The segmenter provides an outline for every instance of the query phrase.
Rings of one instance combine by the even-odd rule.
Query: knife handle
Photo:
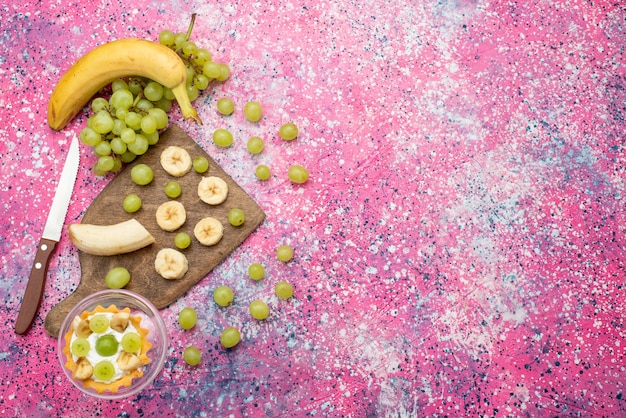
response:
[[[17,319],[15,325],[15,332],[18,334],[24,334],[30,327],[39,308],[46,280],[49,261],[58,242],[46,238],[42,238],[39,243],[33,266],[30,275]]]

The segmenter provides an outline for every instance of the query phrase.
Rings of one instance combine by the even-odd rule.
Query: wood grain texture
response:
[[[52,308],[45,320],[45,329],[52,337],[57,337],[62,322],[73,306],[85,297],[97,291],[106,289],[104,278],[109,270],[118,266],[125,266],[131,273],[131,280],[126,289],[140,294],[149,299],[159,309],[168,306],[204,277],[246,239],[265,220],[265,213],[237,183],[191,138],[179,126],[171,125],[162,135],[158,144],[151,146],[147,153],[126,166],[105,188],[94,200],[85,213],[81,222],[101,225],[114,224],[135,217],[155,237],[156,243],[132,253],[105,257],[92,255],[79,251],[81,270],[81,280],[75,292]],[[193,238],[190,247],[182,251],[188,257],[189,269],[183,278],[176,280],[164,280],[155,270],[154,261],[158,250],[168,247],[174,248],[174,238],[177,233],[185,231]],[[186,223],[175,232],[165,232],[158,227],[155,216],[156,209],[160,204],[169,200],[163,191],[164,184],[174,179],[181,184],[183,192],[177,200],[184,204],[187,215]],[[169,175],[162,169],[159,161],[161,151],[171,145],[177,145],[187,150],[192,158],[201,155],[208,159],[210,166],[209,171],[201,175],[192,170],[184,176],[177,178]],[[208,205],[200,200],[197,194],[197,186],[203,176],[217,176],[225,180],[229,187],[228,197],[222,204],[215,206]],[[217,245],[209,247],[201,245],[193,236],[193,229],[198,220],[210,215],[224,224],[224,236]],[[130,171],[135,164],[145,163],[154,169],[154,180],[147,186],[138,186],[131,180]],[[122,201],[129,193],[137,193],[142,199],[142,207],[136,214],[128,214],[123,210]],[[228,211],[235,207],[242,209],[246,217],[244,224],[238,227],[231,226],[228,221]]]

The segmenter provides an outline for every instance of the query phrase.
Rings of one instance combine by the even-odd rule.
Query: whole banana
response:
[[[143,39],[127,38],[106,43],[95,48],[82,57],[61,77],[52,94],[48,108],[48,122],[51,129],[59,130],[66,126],[86,104],[100,89],[116,79],[129,76],[143,76],[159,83],[171,89],[180,107],[183,117],[202,123],[191,103],[186,89],[187,73],[184,62],[173,50],[159,43]]]

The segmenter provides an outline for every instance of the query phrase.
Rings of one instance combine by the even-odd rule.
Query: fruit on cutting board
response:
[[[188,260],[184,254],[172,248],[164,248],[158,252],[155,261],[155,270],[164,278],[170,280],[174,280],[182,278],[188,270]]]
[[[137,38],[128,38],[105,43],[93,49],[78,60],[61,78],[55,88],[50,99],[48,109],[48,122],[51,128],[59,130],[66,126],[69,122],[101,88],[119,78],[131,76],[142,76],[153,80],[170,89],[178,102],[184,117],[202,123],[191,103],[187,90],[187,68],[177,53],[162,44]]]
[[[99,225],[78,223],[69,225],[68,232],[70,238],[77,248],[89,254],[103,256],[107,256],[127,253],[135,251],[154,243],[155,239],[150,233],[140,222],[135,219],[132,219],[115,224],[109,225]]]
[[[202,177],[204,178],[199,182],[197,191],[198,195],[202,201],[210,205],[218,205],[226,200],[228,193],[228,184],[222,179],[215,176]]]
[[[192,160],[188,152],[184,148],[177,146],[170,146],[163,150],[160,156],[160,162],[163,169],[169,174],[176,177],[180,177],[189,172],[192,167]]]
[[[186,220],[186,211],[184,205],[177,201],[167,201],[159,206],[156,211],[156,221],[159,227],[165,231],[174,231],[181,227]]]
[[[194,228],[194,235],[198,241],[202,244],[206,246],[211,246],[216,244],[220,241],[223,236],[224,229],[223,225],[219,220],[212,217],[206,217],[197,222]]]

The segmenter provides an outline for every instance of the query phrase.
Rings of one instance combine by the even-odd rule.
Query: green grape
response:
[[[207,89],[210,82],[209,78],[203,74],[196,74],[193,79],[193,84],[197,89],[201,91]]]
[[[117,353],[118,348],[119,344],[116,338],[110,334],[109,334],[98,337],[95,348],[97,353],[101,356],[111,356]]]
[[[199,66],[203,66],[208,62],[212,60],[212,56],[210,52],[207,49],[203,48],[198,48],[195,59],[194,60],[194,64],[195,64]]]
[[[184,329],[190,329],[194,327],[197,321],[197,313],[193,308],[185,307],[180,312],[178,318],[179,325]]]
[[[158,38],[160,43],[166,46],[172,46],[174,43],[174,35],[171,31],[166,29],[166,30],[161,31]]]
[[[260,120],[262,116],[262,108],[260,103],[256,101],[249,101],[244,106],[244,114],[247,120],[251,122],[256,122]]]
[[[199,364],[201,360],[201,354],[198,348],[194,346],[190,346],[185,349],[183,353],[183,357],[186,363],[192,366],[195,366]]]
[[[193,84],[193,79],[196,73],[194,67],[191,65],[186,65],[186,70],[187,76],[186,81],[186,85],[189,86]]]
[[[89,353],[90,349],[90,343],[86,338],[78,337],[72,342],[71,347],[71,353],[78,357],[85,357]]]
[[[94,147],[95,146],[102,141],[102,137],[99,133],[88,127],[84,127],[80,132],[79,137],[82,143],[88,146]]]
[[[155,118],[149,114],[142,118],[140,126],[142,131],[147,134],[151,134],[157,130],[157,122]]]
[[[141,163],[134,166],[131,170],[131,179],[138,185],[146,185],[150,183],[154,178],[154,174],[151,168],[145,164]]]
[[[265,272],[264,266],[259,263],[252,263],[248,268],[248,274],[253,280],[258,281],[264,278]]]
[[[99,165],[100,169],[106,172],[110,171],[113,169],[114,165],[114,159],[110,156],[100,156],[97,162],[98,166]]]
[[[142,201],[140,197],[136,194],[129,194],[124,198],[123,202],[123,206],[124,210],[128,213],[134,213],[138,211],[141,207],[142,205]]]
[[[218,63],[211,61],[209,61],[204,64],[203,70],[203,74],[210,79],[217,79],[218,76],[220,76],[220,67]]]
[[[150,101],[155,102],[159,100],[163,97],[163,86],[157,82],[151,80],[146,86],[143,91],[144,97]]]
[[[229,66],[223,63],[219,63],[221,64],[218,64],[219,68],[219,75],[215,78],[219,81],[225,81],[230,75],[230,70]]]
[[[153,103],[150,101],[144,98],[141,98],[135,105],[135,107],[146,112],[150,109],[154,107]]]
[[[260,165],[256,167],[255,172],[256,175],[258,179],[263,180],[267,180],[270,178],[271,174],[270,168],[266,165]]]
[[[109,325],[109,320],[107,316],[103,314],[95,314],[89,321],[89,327],[92,332],[99,333],[103,333],[108,329]]]
[[[182,48],[183,56],[187,58],[197,53],[198,49],[197,45],[192,41],[187,40],[182,44]]]
[[[92,169],[93,173],[97,176],[102,176],[106,175],[107,172],[102,170],[98,164],[97,162],[93,165]]]
[[[105,277],[105,282],[108,288],[113,289],[120,289],[126,286],[129,282],[131,278],[131,274],[126,268],[122,267],[115,267],[108,272]]]
[[[121,133],[126,127],[124,120],[117,118],[119,119],[114,119],[114,126],[112,130],[112,133],[118,137]]]
[[[127,332],[122,338],[121,342],[123,350],[129,353],[140,353],[142,345],[142,341],[140,335],[134,332]]]
[[[198,88],[191,84],[187,86],[187,91],[189,98],[189,99],[191,102],[195,101],[198,97],[199,96],[199,92]]]
[[[287,141],[295,139],[298,135],[298,130],[297,126],[293,123],[285,123],[279,128],[279,132],[280,136],[283,140],[287,140]]]
[[[146,139],[149,145],[154,145],[158,143],[159,139],[159,134],[158,130],[153,132],[149,134],[144,132],[142,132],[142,134]]]
[[[264,148],[264,141],[260,137],[254,136],[248,140],[247,144],[247,148],[250,153],[255,155],[261,153]]]
[[[114,161],[114,165],[111,171],[116,171],[120,170],[122,166],[122,160],[121,162],[120,158],[115,158]]]
[[[126,144],[121,138],[117,137],[116,137],[112,139],[110,143],[111,149],[114,153],[119,155],[124,153],[127,149],[127,145]]]
[[[96,113],[102,110],[106,110],[109,106],[109,102],[105,99],[101,97],[97,97],[92,100],[91,106],[92,110]]]
[[[141,124],[142,116],[138,113],[133,111],[129,111],[131,112],[128,112],[125,118],[125,122],[127,126],[128,127],[134,130],[138,130],[141,128]]]
[[[240,342],[241,338],[240,333],[237,328],[233,327],[229,327],[224,329],[221,335],[220,340],[221,344],[226,348],[231,348],[235,346]]]
[[[105,140],[103,140],[94,146],[94,151],[96,155],[101,156],[106,156],[111,154],[111,149],[110,142]]]
[[[303,166],[299,165],[291,165],[288,171],[288,177],[293,183],[302,184],[306,182],[309,178],[309,174],[307,170]]]
[[[224,129],[216,129],[213,134],[213,140],[215,144],[221,147],[228,147],[232,145],[233,141],[233,136],[228,130]]]
[[[98,133],[102,134],[106,134],[112,131],[114,124],[113,119],[108,111],[104,110],[99,110],[94,116],[92,123],[92,129]]]
[[[91,128],[93,124],[93,120],[94,116],[93,115],[91,116],[87,119],[86,127]]]
[[[162,97],[160,100],[155,103],[155,108],[158,108],[163,110],[167,113],[172,107],[172,100],[165,97]]]
[[[165,110],[161,108],[157,107],[156,107],[154,108],[153,108],[148,111],[148,115],[154,118],[156,122],[156,125],[157,129],[162,129],[168,126],[168,116]]]
[[[112,91],[115,92],[119,90],[124,89],[128,90],[128,83],[123,79],[115,79],[111,84]]]
[[[174,45],[176,50],[182,48],[183,43],[187,41],[186,33],[174,33]]]
[[[149,146],[149,142],[146,136],[141,134],[136,134],[135,141],[127,145],[128,150],[132,152],[136,155],[142,155],[148,150]]]
[[[231,115],[234,111],[234,105],[231,99],[227,98],[222,98],[218,100],[217,105],[217,111],[223,115]]]
[[[121,162],[128,163],[132,162],[136,157],[136,153],[135,155],[133,152],[127,150],[127,151],[119,156],[121,161]]]
[[[168,197],[172,198],[176,198],[180,196],[182,191],[181,184],[176,181],[169,181],[165,186],[164,188],[164,192]]]
[[[128,116],[129,111],[130,110],[126,109],[118,108],[120,109],[115,109],[115,117],[120,120],[125,121],[127,114]]]
[[[232,303],[234,299],[234,295],[233,290],[226,286],[218,286],[214,291],[213,297],[215,302],[219,305],[225,307]]]
[[[112,94],[109,101],[114,108],[119,109],[123,109],[127,110],[133,105],[134,99],[133,95],[130,90],[126,89],[119,89]]]
[[[173,92],[170,88],[165,87],[163,97],[171,101],[175,99],[175,96]]]
[[[194,158],[193,163],[193,167],[196,172],[201,174],[207,172],[209,168],[209,163],[207,158],[203,156],[199,156]]]
[[[128,90],[136,97],[140,95],[143,91],[143,87],[141,81],[135,78],[131,78],[133,79],[128,80]]]
[[[189,247],[191,243],[191,239],[190,235],[184,232],[179,232],[181,233],[177,233],[174,239],[174,243],[177,248],[181,249],[185,249]]]
[[[292,259],[293,255],[293,248],[288,245],[282,245],[277,248],[276,253],[277,258],[281,261],[286,262],[290,261]]]
[[[99,362],[94,366],[93,371],[94,377],[97,379],[105,382],[111,380],[115,375],[115,368],[112,362],[104,360]]]
[[[245,216],[244,211],[238,208],[233,208],[229,210],[228,217],[229,223],[233,226],[239,226],[243,224],[245,220]]]
[[[129,144],[134,142],[136,137],[136,132],[131,128],[124,128],[120,133],[120,138],[124,143]]]
[[[264,301],[260,300],[256,300],[251,302],[249,306],[249,311],[252,317],[259,320],[265,320],[269,315],[269,307]]]
[[[278,297],[282,299],[287,299],[293,296],[293,288],[291,284],[282,280],[275,285],[275,292]]]

